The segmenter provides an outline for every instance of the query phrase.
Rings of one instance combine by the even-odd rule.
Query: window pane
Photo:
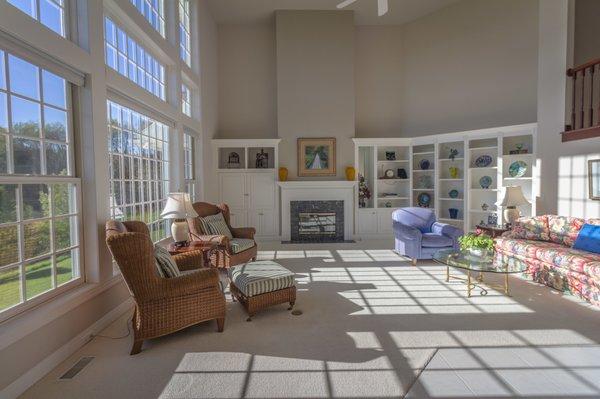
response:
[[[75,217],[66,217],[64,218],[55,219],[54,224],[54,250],[57,251],[63,249],[69,248],[73,246],[77,245],[77,235],[76,230],[77,222]]]
[[[66,108],[66,83],[64,79],[45,70],[44,69],[42,74],[43,78],[43,90],[44,102],[62,108]]]
[[[74,184],[63,183],[59,184],[55,184],[51,185],[53,207],[52,208],[54,217],[56,216],[76,213],[75,188]]]
[[[60,254],[56,256],[57,268],[57,283],[59,286],[64,284],[72,280],[78,276],[78,268],[76,264],[75,264],[78,260],[78,249],[74,249],[71,251]]]
[[[9,55],[9,71],[11,91],[35,99],[39,100],[39,71],[38,67],[15,56]]]
[[[7,144],[8,144],[6,135],[0,133],[0,174],[6,174],[8,170],[7,171],[8,164],[7,151],[8,153]]]
[[[8,127],[7,108],[7,97],[5,93],[0,92],[0,134],[9,132],[8,131]]]
[[[63,141],[66,141],[67,137],[67,113],[65,112],[51,107],[45,106],[44,109],[44,129],[45,137],[48,139]]]
[[[16,192],[17,186],[12,184],[0,184],[0,224],[12,222],[17,222],[16,196]],[[11,247],[0,246],[0,248],[3,248],[3,253],[5,248],[9,248]]]
[[[52,261],[50,257],[48,257],[41,260],[30,263],[25,266],[26,274],[26,298],[30,299],[53,288],[52,279]]]
[[[46,151],[46,174],[51,175],[58,175],[65,176],[69,175],[67,157],[67,145],[51,143],[45,143]]]
[[[35,0],[8,0],[8,2],[18,8],[23,12],[34,18],[36,18],[36,9]]]
[[[20,270],[18,266],[16,267],[6,268],[0,269],[0,312],[21,302],[21,293]],[[0,263],[4,255],[5,254],[0,254]]]
[[[41,146],[39,141],[20,138],[14,138],[13,141],[14,165],[14,172],[17,174],[40,174],[41,172],[40,156]]]
[[[50,220],[41,220],[34,222],[28,223],[24,225],[24,258],[28,259],[40,256],[50,252]]]
[[[10,250],[4,250],[0,251],[0,267],[15,263],[19,261],[18,228],[15,224],[11,226],[6,226],[0,227],[0,244],[1,248],[6,249],[8,248]]]
[[[61,7],[49,0],[40,0],[40,22],[55,32],[64,37],[63,20],[63,13]]]
[[[14,96],[11,96],[11,103],[12,129],[12,133],[16,135],[32,137],[40,137],[40,105],[38,103]]]
[[[23,206],[23,212],[22,210],[23,219],[32,219],[50,216],[50,206],[48,194],[48,187],[44,184],[25,184],[22,186]]]

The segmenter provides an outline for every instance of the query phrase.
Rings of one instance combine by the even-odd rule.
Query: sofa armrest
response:
[[[432,233],[440,235],[444,235],[453,239],[456,240],[464,234],[463,230],[452,225],[444,223],[436,222],[431,226]]]
[[[241,228],[230,228],[233,237],[237,238],[254,239],[254,237],[256,230],[254,227],[245,227]]]
[[[410,241],[421,242],[422,238],[422,232],[416,228],[401,223],[394,220],[393,225],[393,229],[395,237],[400,240],[406,241]]]

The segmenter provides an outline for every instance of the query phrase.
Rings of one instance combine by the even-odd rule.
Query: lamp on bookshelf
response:
[[[160,216],[165,219],[174,219],[171,228],[172,237],[178,247],[187,246],[188,242],[188,234],[189,232],[186,218],[193,218],[198,216],[193,207],[188,193],[180,192],[169,193],[165,207]]]
[[[529,204],[529,202],[524,195],[521,186],[506,186],[503,200],[499,203],[496,204],[505,208],[503,214],[505,222],[511,227],[520,216],[520,212],[516,207],[522,205]]]

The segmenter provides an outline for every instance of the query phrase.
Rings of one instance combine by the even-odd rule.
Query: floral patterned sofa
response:
[[[600,219],[586,219],[549,215],[543,215],[530,218],[522,218],[515,225],[511,231],[505,233],[495,241],[496,256],[500,257],[507,262],[524,262],[527,266],[527,273],[535,281],[542,283],[559,290],[571,293],[585,299],[595,305],[600,307],[600,254],[579,250],[572,248],[582,226],[586,223],[600,225]]]

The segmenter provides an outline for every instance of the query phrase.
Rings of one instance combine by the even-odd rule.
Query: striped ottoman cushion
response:
[[[265,293],[271,292],[290,287],[295,286],[295,281],[294,274],[274,261],[255,261],[233,267],[228,270],[229,278],[235,285],[245,296],[250,297]]]

